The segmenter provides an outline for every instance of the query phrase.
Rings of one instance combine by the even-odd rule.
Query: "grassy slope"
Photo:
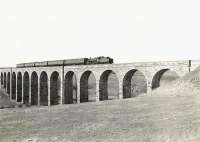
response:
[[[23,109],[18,108],[3,110],[0,111],[0,140],[4,142],[15,140],[19,141],[30,138],[35,138],[42,142],[53,140],[58,141],[108,141],[119,142],[123,141],[152,142],[159,142],[167,140],[178,142],[189,141],[196,141],[200,140],[199,134],[200,132],[200,111],[199,107],[200,103],[200,97],[198,96],[161,97],[155,96],[146,96],[133,99],[99,102],[101,103],[87,103],[79,105],[70,105],[51,107],[53,108],[44,107],[39,109],[35,107]]]
[[[200,66],[193,71],[187,74],[183,77],[177,80],[171,82],[160,87],[153,92],[154,95],[168,95],[173,96],[171,95],[181,96],[182,94],[187,95],[199,95],[200,93]]]
[[[0,89],[0,105],[1,109],[3,106],[3,108],[10,107],[15,105],[15,103],[11,102],[8,96],[8,95],[5,91]]]

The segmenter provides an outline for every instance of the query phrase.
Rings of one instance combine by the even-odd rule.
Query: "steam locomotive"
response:
[[[39,62],[23,63],[17,64],[17,68],[34,67],[40,67],[57,66],[63,66],[80,65],[86,65],[103,64],[111,64],[113,63],[113,59],[109,57],[99,56],[101,57],[89,58],[83,58],[73,59],[63,60],[47,61]]]

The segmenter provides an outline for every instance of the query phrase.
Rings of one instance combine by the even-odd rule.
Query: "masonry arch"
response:
[[[1,85],[3,85],[3,73],[1,71]]]
[[[31,77],[31,105],[38,105],[38,76],[36,72],[34,72],[36,71],[32,72]]]
[[[67,104],[72,104],[77,103],[77,79],[75,73],[72,71],[70,71],[66,73],[65,78],[65,86],[64,95],[65,93],[64,98],[64,103]]]
[[[16,100],[16,76],[15,72],[12,72],[12,99],[15,100]]]
[[[82,75],[80,79],[80,100],[81,104],[83,102],[92,102],[96,101],[96,80],[94,74],[90,71],[85,71]]]
[[[119,98],[119,81],[117,76],[116,73],[111,70],[107,70],[103,72],[100,77],[99,90],[100,88],[99,96],[100,94],[100,101],[105,100],[110,100]]]
[[[28,104],[29,102],[29,84],[30,86],[29,79],[29,73],[27,72],[25,72],[23,78],[23,102],[24,104]]]
[[[7,77],[7,92],[10,96],[10,75],[11,77],[10,72],[8,72]]]
[[[163,86],[167,84],[172,81],[177,79],[181,77],[176,73],[177,72],[169,69],[162,69],[160,70],[153,76],[152,83],[152,90],[153,90],[161,86]]]
[[[22,102],[22,73],[20,72],[18,72],[17,77],[17,102]]]
[[[6,88],[6,78],[7,80],[6,76],[6,72],[4,72],[4,88]]]
[[[135,97],[139,95],[147,93],[147,80],[145,76],[141,71],[134,69],[129,71],[125,74],[125,75],[123,79],[123,98],[130,98]]]
[[[45,106],[49,105],[48,104],[48,92],[49,94],[48,89],[48,76],[46,72],[44,71],[43,71],[40,76],[40,105]]]
[[[60,88],[61,82],[59,74],[57,71],[55,71],[51,74],[50,81],[50,105],[58,105],[60,102],[60,97],[61,99],[60,92]]]

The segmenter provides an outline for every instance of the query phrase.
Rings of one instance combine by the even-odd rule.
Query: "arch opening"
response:
[[[7,77],[7,92],[10,96],[10,72],[8,72]]]
[[[6,79],[6,73],[4,73],[4,88],[6,88],[6,81],[7,77]]]
[[[86,73],[85,71],[81,77],[80,82],[80,100],[81,104],[83,102],[95,102],[96,100],[96,80],[94,74],[90,71],[86,71]]]
[[[103,72],[100,78],[99,88],[100,90],[99,95],[100,93],[100,101],[106,100],[110,100],[119,98],[119,81],[117,76],[116,73],[111,70],[107,70]]]
[[[12,74],[12,99],[15,100],[16,100],[16,75],[14,71]]]
[[[17,102],[22,102],[22,75],[20,71],[17,76]]]
[[[1,73],[1,85],[3,85],[3,73]]]
[[[60,102],[60,97],[61,99],[60,92],[60,78],[59,73],[55,71],[56,72],[53,72],[50,78],[50,105],[58,105]]]
[[[123,98],[130,98],[135,97],[139,95],[147,93],[147,82],[146,78],[142,72],[138,70],[131,70],[127,72],[124,77],[123,82]]]
[[[77,103],[77,81],[75,73],[71,71],[69,71],[65,76],[65,87],[64,104],[73,104]]]
[[[154,75],[154,76],[152,80],[152,90],[153,90],[161,86],[164,86],[168,84],[172,81],[176,80],[177,79],[181,77],[176,73],[176,72],[169,69],[163,69],[159,71]]]
[[[40,76],[40,105],[45,106],[49,105],[48,104],[48,77],[47,73],[43,71]]]
[[[31,105],[38,105],[38,76],[36,72],[33,72],[31,76]]]
[[[23,82],[23,102],[24,104],[28,104],[29,102],[29,76],[28,72],[26,72],[24,73]]]

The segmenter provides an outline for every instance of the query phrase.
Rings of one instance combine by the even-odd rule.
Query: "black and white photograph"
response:
[[[200,142],[200,0],[195,0],[68,0],[0,0],[0,142]]]

